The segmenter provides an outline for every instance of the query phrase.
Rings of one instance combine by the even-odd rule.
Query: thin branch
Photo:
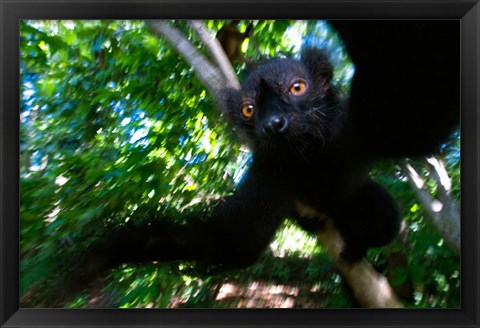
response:
[[[460,249],[460,230],[461,232],[460,221],[461,223],[459,204],[452,198],[451,191],[451,180],[442,160],[432,156],[426,160],[431,166],[429,170],[432,176],[437,182],[437,192],[439,200],[444,204],[443,212],[444,224],[449,235],[453,239],[458,242],[458,253]]]
[[[179,210],[179,212],[182,212],[188,208],[192,206],[196,205],[200,203],[205,204],[209,204],[209,203],[222,200],[225,197],[222,195],[214,194],[211,194],[207,195],[203,195],[196,197],[193,199],[187,204],[183,205]]]
[[[434,168],[434,171],[431,171],[434,178],[445,193],[449,195],[451,191],[452,183],[444,164],[441,160],[433,156],[430,157],[426,159],[429,164]]]
[[[444,197],[440,200],[434,199],[426,188],[426,184],[424,180],[410,164],[404,161],[402,167],[408,178],[408,180],[419,200],[422,204],[425,210],[429,214],[428,216],[431,220],[433,225],[444,239],[446,242],[455,252],[460,253],[460,215],[455,203],[451,197]],[[440,182],[439,185],[443,188],[442,184]]]
[[[214,61],[222,73],[226,80],[226,87],[238,89],[240,88],[240,84],[237,77],[235,72],[230,62],[218,40],[213,36],[210,33],[206,28],[202,21],[193,20],[188,23],[194,30],[197,34],[202,42],[206,47],[211,55]]]
[[[185,60],[194,70],[201,81],[206,87],[211,95],[215,98],[216,102],[221,105],[221,99],[218,98],[218,91],[225,87],[226,82],[219,70],[203,56],[200,52],[180,31],[163,20],[150,20],[148,23],[154,32],[165,38],[171,45]]]

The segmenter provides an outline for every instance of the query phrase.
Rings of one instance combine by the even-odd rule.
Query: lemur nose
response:
[[[282,134],[287,130],[288,126],[288,119],[284,117],[280,117],[276,115],[269,117],[268,119],[264,124],[263,128],[265,133],[268,134]]]

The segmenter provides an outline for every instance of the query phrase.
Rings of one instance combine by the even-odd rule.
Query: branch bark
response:
[[[168,41],[171,45],[185,60],[193,69],[200,80],[204,85],[214,99],[217,106],[221,111],[225,110],[219,91],[226,87],[239,88],[240,84],[229,62],[224,61],[228,59],[220,45],[216,39],[212,39],[208,32],[201,22],[191,20],[190,24],[194,29],[208,49],[215,61],[217,65],[213,64],[177,29],[163,20],[151,20],[147,22],[155,33]]]
[[[201,40],[208,50],[224,77],[226,81],[226,87],[238,89],[240,88],[240,84],[237,77],[235,72],[230,62],[218,40],[210,34],[210,33],[202,22],[197,20],[189,21],[189,25],[193,28]]]
[[[441,161],[433,157],[427,160],[433,168],[432,175],[437,182],[437,186],[439,193],[439,199],[433,198],[428,191],[424,180],[411,164],[405,161],[403,162],[402,167],[407,176],[409,182],[428,215],[433,225],[437,230],[448,245],[458,254],[460,253],[460,214],[458,206],[452,198],[450,194],[449,180],[448,175]]]
[[[343,248],[343,240],[338,232],[333,226],[330,219],[327,223],[325,231],[317,235],[318,240],[327,250],[332,260],[343,277],[344,277],[351,288],[357,301],[365,308],[400,308],[402,305],[389,283],[386,277],[381,275],[364,259],[353,264],[349,264],[341,259],[340,254]]]
[[[348,283],[352,290],[356,299],[362,307],[369,308],[398,308],[402,306],[386,277],[381,275],[364,259],[358,262],[351,264],[344,261],[341,257],[341,253],[344,247],[344,241],[340,234],[333,225],[332,220],[319,213],[313,208],[303,203],[297,202],[296,205],[297,210],[305,217],[312,218],[321,218],[326,220],[325,228],[317,235],[318,241],[323,245],[340,273]]]

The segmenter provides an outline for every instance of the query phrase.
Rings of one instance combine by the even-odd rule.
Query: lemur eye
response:
[[[254,107],[252,104],[248,103],[244,103],[242,106],[241,112],[245,119],[250,119],[253,117],[254,111]]]
[[[289,92],[293,95],[297,96],[301,95],[305,93],[307,87],[306,83],[302,80],[296,80],[290,87]]]

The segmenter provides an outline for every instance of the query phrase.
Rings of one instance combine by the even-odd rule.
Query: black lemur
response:
[[[103,246],[91,252],[83,270],[87,276],[104,268],[127,261],[190,260],[228,266],[244,266],[255,262],[271,241],[277,228],[286,217],[296,218],[307,231],[321,228],[318,217],[330,217],[345,240],[342,257],[351,263],[363,257],[368,248],[385,245],[394,239],[399,229],[400,218],[396,203],[385,189],[368,177],[370,164],[377,159],[424,155],[436,150],[459,120],[459,22],[419,21],[369,22],[361,21],[333,21],[332,25],[338,30],[345,43],[356,69],[349,99],[342,101],[332,83],[332,65],[322,51],[313,48],[303,51],[300,60],[274,59],[258,67],[243,81],[241,90],[222,90],[229,121],[252,150],[253,162],[235,193],[216,206],[207,218],[194,218],[183,226],[156,219],[147,226],[126,228],[113,234]],[[305,208],[314,208],[318,218],[305,218]]]

